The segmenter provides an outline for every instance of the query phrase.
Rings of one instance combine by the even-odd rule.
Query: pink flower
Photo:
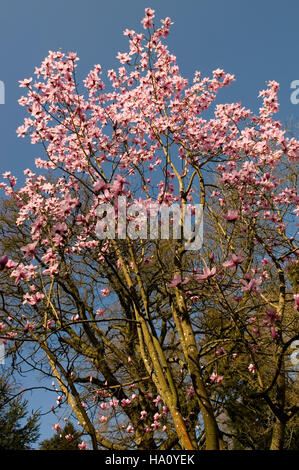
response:
[[[95,182],[93,186],[94,191],[97,192],[104,191],[107,187],[108,186],[104,183],[105,182],[100,180],[100,181]]]
[[[162,399],[161,398],[159,394],[153,401],[154,404],[155,402],[155,405],[157,408]]]
[[[232,222],[236,221],[239,217],[238,212],[237,210],[229,210],[226,215],[223,216],[227,221]]]
[[[188,283],[189,282],[189,278],[184,278],[186,279],[182,280],[179,274],[175,274],[173,280],[168,285],[168,287],[175,287],[179,285],[184,285]]]
[[[102,423],[106,423],[108,419],[107,417],[102,415],[99,419],[100,422]]]
[[[226,353],[225,352],[225,351],[222,347],[216,350],[216,354],[217,356],[221,356]]]
[[[240,281],[243,285],[244,286],[240,289],[244,292],[258,292],[258,287],[261,283],[262,281],[259,279],[252,279],[248,282],[242,279]]]
[[[264,325],[275,324],[278,319],[279,321],[279,316],[277,315],[277,311],[275,310],[270,309],[266,309],[266,315],[267,317],[263,322]]]
[[[7,269],[15,268],[17,265],[17,263],[13,261],[10,259],[9,259],[6,264],[5,267]]]
[[[134,433],[134,427],[131,425],[129,425],[126,430],[128,433]]]
[[[110,399],[110,407],[113,409],[117,408],[117,407],[119,404],[119,400],[115,398],[114,397],[111,401]]]
[[[131,400],[129,399],[122,399],[121,402],[121,406],[123,407],[132,405],[131,404]]]
[[[51,264],[49,268],[44,270],[43,269],[43,274],[47,274],[51,276],[53,276],[53,275],[58,273],[59,272],[58,265],[58,261],[57,263]]]
[[[35,242],[30,244],[29,244],[20,248],[22,249],[20,250],[24,251],[24,256],[30,256],[31,259],[33,259],[35,254],[36,254],[37,250],[36,249],[37,242]]]
[[[24,332],[32,331],[34,328],[34,323],[32,323],[27,320],[27,321],[23,328]]]
[[[62,430],[60,429],[62,429],[60,424],[58,423],[57,423],[53,426],[53,430],[57,431],[58,432]]]
[[[79,451],[80,450],[85,450],[87,449],[87,445],[83,440],[82,442],[78,444]]]
[[[104,410],[105,409],[109,409],[109,405],[106,403],[102,403],[100,406],[100,408]]]
[[[153,26],[152,18],[154,18],[154,10],[150,9],[151,8],[146,8],[145,12],[146,14],[146,16],[142,19],[141,23],[143,24],[144,29],[150,28],[154,27]]]
[[[96,311],[96,315],[100,317],[104,315],[104,309],[99,309]]]
[[[213,372],[211,376],[210,377],[210,381],[213,383],[220,383],[223,379],[224,377],[223,376],[219,376],[219,375]]]
[[[29,280],[31,277],[35,276],[35,272],[36,266],[31,265],[27,266],[25,266],[22,263],[11,273],[11,277],[15,277],[15,284],[19,284],[20,280],[25,279],[25,280]]]
[[[28,78],[30,79],[25,79],[21,81],[18,82],[20,83],[19,87],[29,87],[30,83],[32,82],[32,78]]]
[[[240,251],[238,255],[232,254],[230,255],[231,259],[230,260],[223,263],[222,265],[225,267],[231,268],[231,269],[235,268],[245,260],[246,259],[241,256],[241,252]]]
[[[151,426],[154,430],[158,429],[161,425],[161,423],[157,421],[153,421],[155,422],[151,424]]]
[[[275,328],[272,326],[270,329],[271,335],[273,339],[277,339],[279,336]]]
[[[293,297],[295,302],[294,308],[295,310],[299,310],[299,294],[295,294]]]
[[[148,412],[144,410],[142,410],[140,414],[140,420],[144,420],[147,416]]]
[[[29,303],[31,305],[35,305],[41,300],[44,298],[44,294],[38,292],[35,294],[31,295],[28,293],[26,293],[23,297],[23,304]]]
[[[71,441],[73,439],[73,435],[69,434],[68,433],[65,437],[66,440]]]
[[[196,276],[196,280],[198,281],[208,279],[212,277],[216,274],[216,267],[214,266],[211,270],[208,268],[207,267],[203,268],[203,274],[200,274]]]
[[[52,231],[53,235],[58,234],[61,236],[63,236],[67,230],[67,226],[64,222],[62,223],[57,223],[57,224],[53,226]]]
[[[110,293],[109,289],[107,288],[105,288],[100,291],[103,297],[105,297],[109,295]]]
[[[122,53],[118,52],[117,57],[122,64],[125,64],[131,61],[129,60],[131,59],[129,54],[127,53]]]
[[[249,373],[250,371],[253,375],[255,372],[255,367],[251,362],[251,365],[250,363],[248,367]]]
[[[0,270],[3,270],[6,266],[8,261],[8,257],[9,256],[5,255],[1,257],[0,260]]]

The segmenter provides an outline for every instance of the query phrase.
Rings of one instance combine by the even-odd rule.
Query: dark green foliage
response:
[[[0,378],[0,450],[27,450],[31,448],[33,443],[39,438],[39,417],[38,413],[34,413],[30,416],[28,416],[27,406],[28,402],[22,399],[21,394],[14,399],[14,391],[5,378]]]
[[[40,450],[79,450],[78,445],[81,441],[81,435],[74,427],[72,423],[67,423],[61,432],[56,432],[52,438],[45,440],[40,443]],[[64,437],[69,434],[72,435],[73,439],[69,441]]]

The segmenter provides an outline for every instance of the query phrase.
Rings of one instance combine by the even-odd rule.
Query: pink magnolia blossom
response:
[[[29,256],[32,260],[34,257],[34,256],[37,252],[36,248],[37,244],[37,242],[34,242],[25,246],[21,247],[21,250],[24,251],[24,256]]]
[[[79,451],[80,450],[85,450],[87,449],[87,445],[84,441],[80,441],[82,442],[78,444]]]
[[[53,276],[53,275],[58,273],[59,271],[59,267],[58,262],[51,264],[48,269],[43,270],[43,274]]]
[[[218,356],[221,356],[225,354],[225,351],[223,347],[220,347],[222,348],[218,348],[216,351],[216,355]]]
[[[10,259],[9,259],[6,264],[5,267],[7,269],[11,269],[16,267],[17,265],[17,263],[13,261]]]
[[[23,280],[29,281],[31,278],[36,276],[36,266],[31,265],[25,266],[25,265],[21,263],[12,271],[10,276],[15,278],[15,284],[19,284],[20,281]]]
[[[200,274],[196,275],[196,280],[199,281],[211,278],[215,276],[216,272],[216,267],[214,266],[211,270],[208,267],[204,267],[203,270],[203,274]]]
[[[241,252],[240,251],[238,255],[232,254],[230,256],[230,260],[223,263],[222,265],[225,267],[231,268],[231,269],[235,268],[245,260],[247,258],[245,258],[241,256]]]
[[[263,324],[266,325],[272,325],[276,323],[279,319],[279,316],[277,315],[277,311],[272,309],[266,309],[266,319],[263,320]]]
[[[101,409],[106,410],[104,409],[108,409],[111,407],[106,403],[102,403],[100,406]]]
[[[53,426],[53,430],[57,431],[58,432],[62,430],[61,425],[58,423],[57,423]]]
[[[184,278],[186,279],[182,280],[179,274],[175,274],[173,280],[168,285],[168,287],[177,287],[179,285],[184,285],[188,283],[189,282],[189,278]]]
[[[48,290],[53,280],[61,281],[68,288],[68,279],[74,266],[75,280],[92,271],[96,282],[107,261],[116,264],[124,290],[128,288],[123,273],[128,266],[136,266],[142,271],[152,253],[136,251],[137,260],[132,264],[126,257],[121,261],[109,242],[95,240],[96,209],[100,204],[112,203],[115,209],[118,196],[127,196],[130,205],[136,201],[138,184],[149,202],[156,200],[169,206],[182,202],[182,194],[178,193],[175,173],[165,158],[162,147],[167,138],[180,165],[178,170],[181,180],[189,180],[194,170],[202,169],[205,179],[212,158],[220,162],[217,167],[213,165],[218,190],[212,192],[213,204],[222,211],[224,220],[232,222],[245,218],[239,234],[246,239],[249,235],[248,226],[254,219],[253,228],[268,227],[273,236],[260,232],[265,246],[255,239],[259,261],[263,267],[271,262],[262,256],[279,255],[281,236],[289,233],[284,214],[290,214],[298,204],[296,190],[277,177],[280,162],[296,162],[299,156],[299,141],[288,136],[280,123],[272,117],[278,110],[278,83],[272,80],[260,94],[262,105],[256,115],[240,103],[216,104],[212,119],[207,117],[220,89],[234,82],[234,76],[217,67],[210,77],[202,77],[198,71],[190,83],[181,74],[175,58],[162,39],[167,37],[171,23],[168,17],[154,27],[155,11],[147,7],[142,23],[144,29],[154,29],[143,34],[127,29],[124,33],[128,40],[128,50],[117,54],[122,66],[108,72],[109,90],[105,91],[101,66],[96,64],[83,82],[83,93],[76,83],[77,54],[51,51],[34,73],[38,80],[30,78],[19,82],[24,94],[18,102],[29,112],[16,134],[21,138],[29,134],[32,144],[43,144],[47,156],[35,160],[36,167],[51,172],[65,173],[64,177],[48,180],[42,175],[25,169],[26,182],[22,188],[16,190],[16,178],[6,171],[1,187],[18,208],[17,227],[28,227],[28,244],[21,248],[23,257],[34,264],[16,263],[3,256],[0,260],[0,270],[12,268],[10,275],[24,295],[25,310],[38,311],[42,284],[49,293],[49,302],[42,302],[41,314],[35,328],[44,328],[43,315],[52,315],[50,294],[54,296],[52,304],[57,305],[56,291]],[[239,281],[236,272],[229,276],[223,268],[217,268],[219,282],[224,291],[217,300],[217,291],[198,296],[193,290],[202,290],[202,283],[184,293],[188,311],[192,317],[214,302],[227,300],[235,310],[242,299],[239,291],[256,294],[256,305],[260,304],[259,287],[270,273],[256,267]],[[133,406],[141,397],[136,393],[130,398],[112,398],[107,382],[107,393],[91,392],[99,400],[106,399],[108,403],[99,403],[100,410],[110,410],[112,416],[122,408]],[[224,239],[209,257],[212,268],[205,267],[200,275],[194,268],[194,280],[203,281],[216,276],[216,260],[228,247],[225,232]],[[164,395],[154,398],[149,392],[145,397],[156,405],[153,423],[144,429],[146,433],[161,428],[161,413],[166,420]],[[228,254],[222,267],[235,270],[244,262],[245,254]],[[277,339],[279,315],[266,312],[265,322],[273,339]],[[67,317],[76,322],[78,317],[69,313],[68,302],[63,301],[57,329]],[[169,288],[186,285],[189,279],[176,274],[168,284]],[[83,187],[90,190],[88,204],[78,201]],[[236,195],[236,210],[229,210],[229,189]],[[139,178],[139,170],[148,169],[157,179]],[[221,382],[224,377],[213,371],[209,384]],[[197,195],[191,187],[187,197],[188,203],[195,204]],[[246,322],[250,305],[241,305]],[[189,294],[194,302],[202,300],[203,309],[191,304]],[[27,320],[23,331],[28,331],[35,326]],[[219,359],[225,353],[222,347],[214,352]],[[299,311],[299,295],[294,295],[295,309]],[[251,332],[257,337],[261,332],[254,324]],[[232,240],[231,252],[238,246],[238,239]],[[110,295],[109,288],[100,290],[103,297]],[[128,271],[137,287],[136,273]],[[191,398],[195,392],[190,386],[186,394]],[[101,318],[105,309],[97,309],[96,316]],[[126,356],[128,369],[132,369],[131,358]],[[224,224],[224,230],[232,231],[232,224]],[[248,371],[254,373],[254,364],[249,364]],[[37,255],[37,246],[41,254],[42,266]],[[47,327],[52,327],[56,322],[48,320]],[[77,331],[82,326],[78,323],[72,327]],[[143,409],[140,420],[148,417]],[[87,386],[93,390],[96,379]],[[106,422],[109,418],[102,416],[99,422]],[[256,352],[257,344],[251,344],[252,351]],[[216,222],[222,223],[216,210]],[[56,400],[59,407],[62,403],[62,397]],[[133,432],[133,427],[128,425],[127,432]],[[86,260],[87,265],[80,265],[80,260]],[[207,190],[207,206],[211,200]],[[255,319],[250,317],[249,324],[253,324]],[[84,287],[79,283],[80,295]],[[118,223],[120,215],[115,213]]]
[[[99,419],[100,422],[102,423],[106,423],[108,421],[108,417],[104,416],[101,416]]]
[[[146,419],[146,418],[148,414],[148,412],[144,410],[142,410],[140,414],[140,419],[142,420]]]
[[[35,305],[41,300],[45,297],[43,293],[38,292],[32,295],[31,295],[28,293],[26,293],[23,297],[23,304],[29,303],[31,305]]]
[[[210,377],[210,382],[213,383],[220,383],[223,379],[224,377],[219,375],[214,372],[213,372],[211,376]]]
[[[32,76],[31,78],[22,80],[23,81],[19,81],[20,85],[18,86],[23,87],[29,87],[32,81]]]
[[[159,395],[153,400],[153,404],[154,403],[157,408],[159,404],[162,400],[161,396]]]
[[[8,257],[9,256],[5,255],[1,257],[0,258],[0,270],[3,270],[6,266],[8,262]]]
[[[278,339],[279,337],[279,335],[275,328],[276,327],[271,326],[270,328],[270,332],[273,339]]]
[[[27,319],[27,321],[23,328],[24,332],[28,332],[34,330],[34,323],[30,322]]]
[[[154,421],[151,425],[151,426],[154,430],[158,429],[161,425],[162,424],[158,421]]]
[[[110,400],[110,407],[113,409],[117,408],[119,404],[119,400],[115,398],[111,399],[113,400]]]
[[[252,279],[248,282],[242,279],[240,281],[243,286],[241,289],[244,292],[258,292],[258,287],[261,283],[262,281],[259,279]]]
[[[132,402],[132,400],[130,399],[122,399],[121,402],[121,406],[123,407],[130,406]]]
[[[101,288],[101,293],[103,297],[109,296],[110,292],[108,288],[103,288],[102,290]]]
[[[66,223],[62,222],[63,223],[59,222],[60,223],[55,224],[52,229],[52,233],[54,234],[58,234],[62,236],[64,235],[67,230],[67,226]]]
[[[235,222],[234,221],[238,220],[239,216],[238,211],[236,210],[230,210],[223,216],[227,221],[231,222]]]

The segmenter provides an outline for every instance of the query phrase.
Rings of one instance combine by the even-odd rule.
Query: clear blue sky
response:
[[[154,8],[159,19],[169,15],[174,23],[168,42],[170,49],[177,57],[181,72],[190,80],[194,70],[201,70],[203,75],[208,75],[218,67],[236,75],[236,82],[219,93],[219,102],[239,101],[256,111],[260,105],[257,96],[268,80],[279,81],[281,89],[279,94],[280,108],[279,119],[285,122],[292,116],[295,122],[299,121],[299,106],[290,103],[290,83],[294,80],[299,80],[299,3],[295,0],[226,0],[83,0],[25,0],[5,0],[0,6],[0,80],[6,84],[5,104],[0,105],[0,137],[1,147],[0,174],[8,169],[21,178],[26,167],[34,168],[34,158],[41,155],[42,149],[16,137],[16,129],[22,122],[25,110],[16,103],[23,90],[18,87],[18,80],[32,76],[33,72],[50,50],[76,51],[80,57],[79,74],[83,78],[95,63],[100,63],[104,70],[118,66],[117,51],[126,51],[127,41],[122,33],[125,28],[142,30],[140,22],[146,7]],[[35,406],[44,406],[49,402],[42,393],[34,393],[28,400],[34,400]],[[46,437],[52,434],[51,426],[55,420],[47,418],[42,427],[42,436]],[[28,375],[26,385],[34,379]]]

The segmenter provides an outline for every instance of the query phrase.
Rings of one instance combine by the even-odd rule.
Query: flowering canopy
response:
[[[227,86],[235,80],[234,76],[219,69],[213,71],[211,79],[196,72],[192,84],[181,75],[176,60],[164,43],[172,23],[167,17],[159,28],[154,27],[154,10],[148,8],[142,22],[145,32],[125,31],[129,44],[129,51],[116,54],[121,64],[118,70],[108,70],[109,84],[104,83],[101,65],[95,65],[81,85],[76,82],[77,54],[51,51],[35,72],[35,78],[21,80],[19,85],[27,91],[18,102],[30,113],[16,132],[21,138],[29,135],[33,144],[42,144],[45,157],[34,160],[40,174],[25,169],[26,181],[24,187],[16,190],[16,180],[8,171],[3,175],[9,182],[0,184],[17,208],[16,226],[26,228],[26,244],[18,245],[18,254],[13,260],[4,255],[0,260],[1,267],[22,291],[23,316],[16,312],[6,321],[7,337],[25,332],[41,345],[60,388],[84,429],[92,438],[93,445],[111,448],[112,444],[92,424],[92,419],[78,398],[75,382],[62,366],[55,366],[54,349],[46,339],[63,330],[70,338],[63,340],[78,352],[81,325],[86,344],[81,353],[89,362],[92,392],[102,411],[121,408],[129,420],[126,427],[129,441],[140,447],[143,443],[138,437],[144,430],[149,436],[147,445],[156,446],[155,437],[167,434],[167,414],[172,423],[174,435],[184,449],[196,449],[196,432],[190,430],[196,416],[201,415],[207,448],[220,448],[221,436],[210,390],[226,383],[225,371],[220,375],[213,367],[221,367],[228,356],[237,362],[236,330],[243,345],[240,351],[246,359],[243,369],[255,390],[264,395],[266,389],[257,351],[269,344],[282,356],[294,340],[294,335],[284,329],[284,317],[290,319],[291,311],[298,310],[298,294],[291,291],[284,273],[286,264],[297,264],[299,251],[293,236],[295,215],[299,210],[294,167],[299,158],[299,141],[288,136],[281,123],[273,118],[278,109],[278,83],[272,80],[260,94],[262,104],[257,114],[237,103],[216,105],[211,119],[204,118],[222,87]],[[125,197],[128,209],[136,202],[147,210],[153,201],[170,206],[177,202],[183,210],[200,202],[204,207],[207,219],[204,247],[199,254],[186,253],[180,240],[170,241],[166,252],[162,244],[146,240],[99,240],[96,235],[97,209],[108,202],[115,207],[119,197]],[[123,349],[118,352],[123,377],[132,381],[139,393],[129,398],[120,377],[115,377],[103,359],[105,351],[116,352],[114,340],[106,335],[107,325],[101,330],[97,323],[104,320],[108,306],[116,297],[125,314],[125,319],[138,325],[133,335],[139,346],[133,350],[121,340]],[[179,341],[178,350],[187,366],[180,380],[167,354],[167,344],[172,333]],[[209,319],[212,310],[220,312],[224,322],[218,333],[195,334],[197,320],[202,324]],[[199,346],[202,341],[213,344],[215,356],[212,369],[201,354],[207,346]],[[181,384],[194,390],[186,395],[193,406],[183,405],[186,396],[178,398]],[[61,306],[55,285],[70,301]],[[101,301],[97,302],[88,285],[98,288]],[[273,375],[272,389],[281,371],[280,361]],[[140,378],[146,373],[151,384],[147,390]],[[252,310],[258,315],[259,328],[253,324]],[[268,295],[272,281],[277,284],[276,293]],[[98,418],[103,425],[108,421],[108,414]],[[55,177],[44,175],[42,170],[49,170]],[[127,222],[136,217],[128,211]],[[113,386],[119,395],[113,398]],[[103,400],[112,395],[110,403]]]

